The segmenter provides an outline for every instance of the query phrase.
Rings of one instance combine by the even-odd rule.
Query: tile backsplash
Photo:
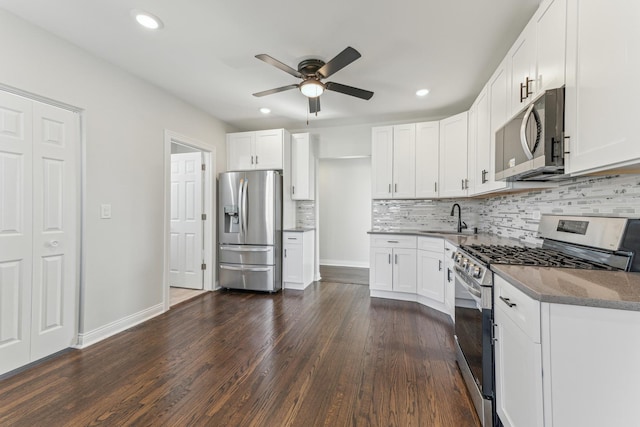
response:
[[[303,228],[316,228],[315,219],[315,201],[311,200],[312,201],[296,201],[296,227]]]
[[[539,220],[533,218],[535,214],[590,215],[625,217],[640,217],[640,175],[617,175],[604,177],[581,177],[562,182],[558,187],[534,191],[497,196],[487,199],[461,199],[457,201],[462,206],[462,218],[470,228],[477,227],[482,231],[531,243],[541,243],[536,236]],[[372,229],[416,229],[449,230],[455,229],[457,219],[450,216],[451,207],[456,200],[372,200]]]

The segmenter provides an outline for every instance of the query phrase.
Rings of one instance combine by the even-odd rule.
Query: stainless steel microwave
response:
[[[564,169],[564,88],[559,88],[546,91],[524,110],[496,132],[495,137],[495,179],[510,181],[544,181],[564,179]]]

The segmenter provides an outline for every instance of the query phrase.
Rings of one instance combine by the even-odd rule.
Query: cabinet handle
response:
[[[464,179],[462,179],[461,182],[461,189],[464,190]]]
[[[398,190],[397,189],[397,184],[398,183],[394,184],[394,192],[396,192],[396,194]]]
[[[391,254],[389,254],[388,257],[388,263],[391,264]]]
[[[391,184],[389,184],[388,187],[388,192],[391,193]]]
[[[529,78],[527,75],[525,82],[525,99],[529,97],[529,95],[533,95],[533,91],[531,91],[529,86],[530,84],[531,83],[535,81],[533,79],[529,79]]]
[[[285,247],[284,252],[284,256],[286,259],[287,255],[287,250]]]
[[[518,304],[511,302],[509,298],[505,298],[502,296],[498,297],[506,304],[510,307],[514,307]]]
[[[437,261],[439,262],[439,265],[438,270],[441,271],[442,271],[442,262],[441,260]]]
[[[254,162],[253,157],[255,156],[251,155],[251,163],[253,166]]]
[[[395,263],[397,266],[398,262],[398,255],[396,255],[398,254],[394,255],[395,259]]]
[[[438,193],[437,192],[437,182],[434,182],[434,192]]]
[[[386,242],[391,243],[399,243],[399,241],[395,240],[389,240]]]
[[[565,136],[563,137],[564,141],[564,154],[570,154],[570,150],[569,146],[570,136]]]
[[[520,83],[520,102],[522,103],[526,98],[527,97],[523,95],[524,88],[524,84],[522,83]]]
[[[447,281],[450,282],[452,281],[451,276],[451,269],[447,268]]]
[[[259,162],[258,161],[258,157],[256,154],[255,159],[256,166]]]
[[[469,181],[470,180],[466,179],[464,181],[465,185],[464,183],[464,189],[468,189],[469,187],[468,185]]]
[[[482,184],[483,184],[487,182],[488,181],[486,177],[486,176],[488,172],[487,170],[482,170],[482,180],[481,178]]]
[[[295,186],[292,186],[292,194],[295,195]]]

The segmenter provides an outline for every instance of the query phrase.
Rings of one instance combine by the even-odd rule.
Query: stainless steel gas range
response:
[[[542,247],[537,248],[514,245],[462,245],[454,255],[456,292],[455,299],[455,338],[458,363],[483,426],[500,425],[493,403],[495,396],[493,316],[494,299],[493,294],[493,275],[491,265],[499,264],[524,265],[528,266],[622,271],[640,271],[640,219],[544,215],[541,219],[538,232],[543,241]]]

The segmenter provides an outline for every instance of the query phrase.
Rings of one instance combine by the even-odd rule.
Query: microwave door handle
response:
[[[524,115],[520,130],[520,138],[523,151],[528,160],[532,160],[542,138],[542,123],[538,112],[535,107],[535,103],[532,103],[527,109]],[[533,143],[533,147],[528,143],[526,133],[527,124],[531,115],[535,121],[536,131],[535,142]]]

